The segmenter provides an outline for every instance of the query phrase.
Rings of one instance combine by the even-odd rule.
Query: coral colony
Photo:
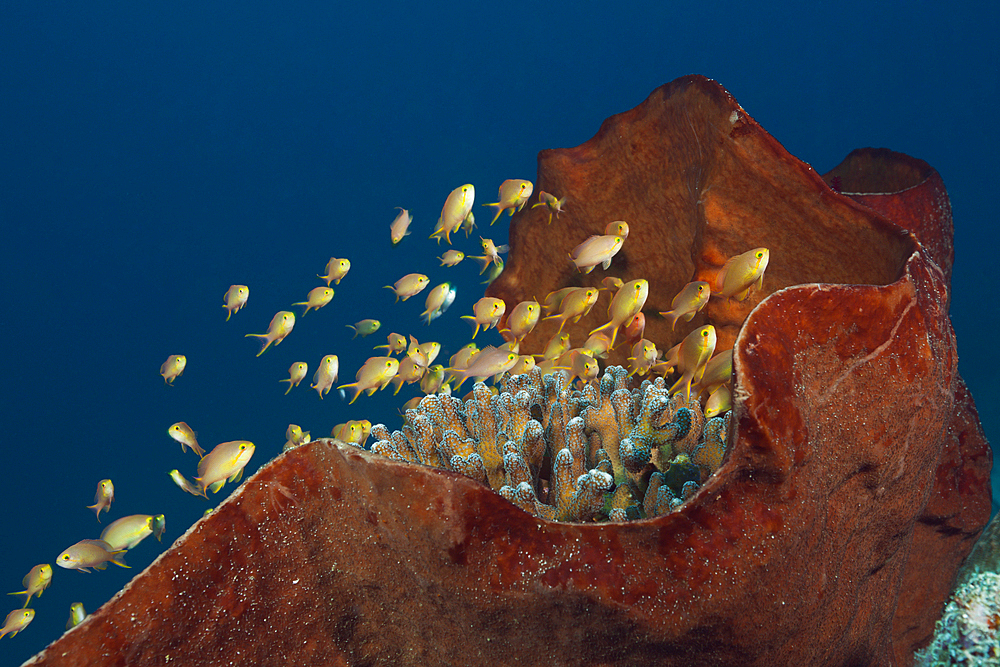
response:
[[[680,507],[721,464],[728,433],[729,413],[706,421],[699,401],[680,392],[670,396],[661,377],[629,390],[625,368],[617,366],[606,369],[598,387],[588,383],[581,391],[570,388],[563,373],[543,375],[538,367],[521,376],[504,375],[499,393],[493,394],[482,381],[475,385],[470,398],[464,401],[446,394],[425,396],[416,409],[406,410],[404,428],[390,433],[383,424],[374,425],[372,451],[396,460],[420,463],[459,472],[488,485],[522,509],[541,518],[558,521],[625,520],[656,516]]]

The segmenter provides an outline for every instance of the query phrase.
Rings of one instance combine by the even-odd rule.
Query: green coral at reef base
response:
[[[456,471],[484,483],[526,511],[544,519],[560,521],[622,521],[654,516],[678,508],[722,463],[729,431],[729,413],[706,421],[697,396],[670,395],[661,377],[629,389],[626,369],[616,366],[607,368],[600,382],[573,389],[562,372],[545,375],[538,369],[523,375],[504,375],[496,395],[482,382],[477,383],[467,401],[443,393],[424,396],[417,408],[406,411],[403,429],[391,432],[382,423],[372,427],[372,451],[391,458]]]
[[[933,640],[928,647],[916,653],[914,665],[920,667],[973,666],[1000,667],[1000,574],[992,572],[977,572],[957,588],[952,598],[946,606],[942,617],[937,623]]]

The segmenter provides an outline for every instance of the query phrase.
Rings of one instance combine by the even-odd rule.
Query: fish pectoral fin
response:
[[[228,481],[234,483],[238,482],[241,478],[243,474],[243,470],[242,468],[228,478]]]
[[[221,480],[212,484],[207,488],[213,492],[211,493],[216,493],[224,487],[225,480]]]

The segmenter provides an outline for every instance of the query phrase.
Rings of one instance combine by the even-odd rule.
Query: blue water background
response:
[[[205,445],[245,438],[258,444],[251,470],[280,452],[287,423],[297,422],[318,436],[352,417],[399,425],[396,408],[416,390],[361,399],[351,407],[332,394],[322,401],[304,385],[285,397],[282,379],[292,361],[308,361],[313,372],[322,354],[337,353],[345,383],[389,330],[443,342],[442,361],[468,340],[469,328],[458,319],[483,292],[473,264],[441,269],[435,259],[445,248],[427,239],[448,191],[468,181],[477,187],[477,202],[493,201],[501,180],[535,177],[538,150],[579,145],[591,137],[606,117],[639,104],[659,85],[691,72],[715,77],[787,150],[825,173],[855,147],[884,146],[924,159],[942,174],[951,196],[956,227],[953,312],[963,375],[975,396],[988,436],[1000,440],[995,346],[998,317],[996,174],[998,89],[997,4],[946,10],[933,3],[786,3],[758,12],[743,3],[649,3],[637,6],[591,2],[512,4],[190,2],[13,2],[5,4],[0,22],[0,345],[4,509],[0,514],[0,592],[19,590],[22,575],[82,538],[96,538],[108,520],[134,513],[166,513],[168,534],[161,545],[149,539],[127,555],[132,568],[85,574],[57,569],[52,588],[33,604],[38,617],[20,636],[0,640],[0,665],[18,664],[61,634],[72,601],[93,612],[232,488],[207,502],[179,492],[165,474],[175,466],[192,477],[197,459],[167,438],[166,427],[181,419],[192,425]],[[331,255],[353,262],[331,305],[303,318],[283,345],[256,359],[257,344],[243,334],[263,331],[274,313],[304,298]],[[413,270],[459,286],[454,308],[428,328],[417,321],[425,294],[399,305],[383,286]],[[102,526],[88,509],[99,479],[113,478],[118,498]],[[221,296],[232,282],[250,285],[250,305],[226,323]],[[398,205],[414,212],[413,235],[391,248],[387,229]],[[173,352],[188,355],[188,369],[173,387],[165,387],[158,366]],[[384,330],[367,341],[352,341],[344,324],[368,317],[381,318]],[[480,232],[500,242],[506,239],[507,216],[490,229],[486,209],[476,206]],[[456,248],[477,252],[479,244],[460,233]],[[476,342],[500,342],[493,331]],[[0,618],[18,604],[9,597]]]

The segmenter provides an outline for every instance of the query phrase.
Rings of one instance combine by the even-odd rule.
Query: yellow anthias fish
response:
[[[610,318],[609,322],[591,331],[590,335],[600,331],[611,330],[611,346],[614,347],[618,328],[639,313],[644,305],[648,296],[648,281],[644,279],[636,279],[623,284],[613,298],[608,311]]]
[[[169,355],[167,359],[161,366],[160,373],[163,377],[166,384],[173,384],[174,380],[182,375],[185,369],[187,360],[185,355]]]
[[[450,244],[450,234],[456,232],[470,213],[475,199],[475,187],[469,183],[457,188],[450,193],[445,202],[435,230],[429,238],[436,238],[439,244],[442,237]]]
[[[375,346],[373,350],[384,349],[391,354],[397,354],[406,350],[407,348],[407,341],[405,336],[397,333],[389,333],[387,337],[387,344]]]
[[[122,555],[126,549],[114,549],[106,542],[102,540],[82,540],[63,551],[57,558],[56,563],[61,567],[68,569],[74,569],[85,572],[91,572],[90,568],[101,570],[105,569],[108,561],[127,569]]]
[[[393,245],[399,244],[403,237],[410,234],[409,227],[413,219],[408,210],[397,207],[400,212],[393,221],[390,226],[390,238]]]
[[[504,269],[504,265],[502,259],[500,259],[499,263],[488,264],[488,270],[486,273],[486,280],[480,282],[482,283],[480,284],[489,285],[500,276]]]
[[[710,419],[731,409],[732,405],[732,396],[729,388],[724,385],[719,385],[714,392],[710,394],[706,404],[704,414],[706,419]]]
[[[444,366],[441,364],[435,364],[428,368],[421,379],[419,386],[421,391],[426,394],[437,393],[443,384],[445,375]]]
[[[539,191],[539,201],[532,206],[532,208],[545,205],[548,209],[549,213],[548,225],[552,223],[553,213],[558,219],[558,214],[562,212],[567,199],[566,196],[560,199],[551,194],[544,191]]]
[[[377,390],[387,386],[399,369],[399,361],[391,357],[370,357],[356,373],[356,382],[339,386],[338,389],[355,388],[355,392],[349,404],[354,402],[362,392],[366,392],[370,396]]]
[[[358,336],[365,337],[372,334],[378,330],[381,325],[380,321],[373,319],[364,319],[352,325],[345,325],[346,327],[354,330],[355,332],[354,336],[352,336],[352,340]]]
[[[326,266],[324,275],[316,275],[326,281],[326,285],[329,286],[331,282],[337,285],[348,272],[351,265],[349,259],[339,259],[331,257]]]
[[[412,351],[408,350],[406,355],[412,356],[417,360],[419,364],[425,368],[435,361],[441,350],[441,343],[431,341],[416,345]]]
[[[310,387],[316,390],[321,399],[329,392],[333,385],[337,381],[339,370],[339,359],[337,355],[330,354],[323,357],[320,362],[319,366],[314,374],[312,383]]]
[[[397,372],[391,381],[395,388],[393,395],[397,395],[404,384],[411,384],[417,382],[422,378],[427,366],[421,362],[425,360],[422,356],[408,356],[400,361]]]
[[[102,531],[100,538],[109,545],[111,551],[126,550],[132,549],[148,536],[153,535],[160,542],[165,529],[165,518],[163,514],[154,516],[137,514],[119,518]]]
[[[70,610],[70,615],[65,628],[67,630],[80,624],[87,617],[83,604],[80,602],[71,603]]]
[[[101,511],[110,511],[110,506],[114,500],[114,487],[111,479],[104,479],[99,482],[94,500],[94,505],[86,506],[94,511],[99,522]]]
[[[557,311],[561,309],[562,302],[569,293],[581,289],[578,287],[566,287],[549,293],[544,297],[542,304],[543,312]]]
[[[30,603],[32,597],[36,595],[40,597],[42,593],[51,583],[53,570],[50,564],[40,564],[35,566],[26,574],[22,580],[22,584],[26,590],[9,593],[9,595],[25,595],[25,599],[24,608]]]
[[[474,355],[467,366],[463,368],[447,368],[446,370],[454,378],[463,381],[471,376],[479,380],[498,375],[511,369],[517,362],[519,355],[511,351],[496,348],[492,346],[487,346]]]
[[[35,616],[35,610],[25,608],[11,611],[6,617],[3,625],[0,629],[0,639],[8,634],[12,637],[29,625]]]
[[[629,364],[629,376],[636,375],[643,375],[648,373],[659,356],[660,352],[656,347],[654,343],[646,339],[641,339],[632,346],[631,355],[627,360]]]
[[[698,381],[697,390],[699,394],[704,391],[710,394],[714,393],[719,387],[727,383],[732,379],[733,365],[733,348],[715,354],[706,364],[704,372]]]
[[[469,257],[481,265],[480,275],[492,264],[495,266],[503,266],[503,261],[499,254],[508,252],[510,246],[506,245],[496,246],[492,239],[488,239],[481,237],[481,242],[484,254],[483,256],[475,256]]]
[[[475,330],[472,337],[474,339],[480,330],[480,326],[485,331],[496,325],[504,314],[506,306],[505,302],[501,299],[493,297],[483,297],[474,304],[474,316],[462,316],[461,319],[467,320],[475,324]]]
[[[266,334],[246,334],[245,337],[254,337],[262,340],[263,344],[256,356],[261,356],[272,343],[278,346],[292,330],[295,324],[295,315],[288,311],[280,311],[275,314],[270,323]]]
[[[519,375],[529,373],[535,368],[536,364],[534,357],[531,355],[519,355],[516,364],[508,371],[512,375]]]
[[[596,378],[599,372],[599,365],[595,359],[591,356],[587,350],[577,348],[569,350],[559,361],[559,366],[555,367],[568,371],[567,385],[571,385],[575,379],[579,378],[583,384],[587,384]]]
[[[429,283],[429,279],[425,274],[412,273],[406,275],[401,278],[392,286],[383,286],[387,289],[393,290],[396,296],[396,302],[401,300],[405,301],[409,298],[421,292]]]
[[[449,249],[439,258],[441,265],[451,267],[456,265],[465,259],[465,253],[459,250]]]
[[[246,305],[250,291],[246,285],[234,285],[230,286],[224,296],[225,305],[221,306],[227,310],[227,314],[226,321],[228,321],[233,313],[237,312]]]
[[[306,306],[303,316],[311,310],[317,310],[330,303],[334,295],[334,289],[320,286],[310,290],[307,296],[307,301],[293,303],[292,306],[302,305]]]
[[[738,301],[745,301],[751,287],[756,283],[758,290],[762,289],[764,273],[769,261],[769,250],[765,248],[757,248],[739,255],[734,256],[727,260],[717,277],[716,282],[718,288],[714,293],[721,297],[731,297]]]
[[[227,479],[231,482],[237,482],[242,476],[243,470],[255,451],[255,445],[248,441],[231,441],[219,444],[203,457],[199,463],[197,471],[198,475],[194,480],[201,495],[207,498],[207,490],[217,493],[223,486]]]
[[[612,260],[622,247],[624,239],[619,236],[603,235],[605,236],[592,236],[574,248],[569,257],[578,270],[586,274],[592,271],[595,266],[601,265],[605,270],[609,268]]]
[[[494,224],[504,210],[509,210],[510,216],[521,209],[530,197],[533,191],[533,184],[529,181],[521,179],[508,179],[503,182],[499,189],[499,202],[483,205],[496,210],[495,214],[490,224]]]
[[[671,320],[671,330],[675,328],[677,320],[682,318],[686,321],[690,321],[708,302],[711,295],[710,285],[704,281],[695,281],[687,284],[681,290],[672,300],[670,311],[660,312],[663,317]]]
[[[331,432],[331,436],[346,443],[360,444],[362,436],[362,428],[360,422],[351,421],[349,422],[336,425]]]
[[[599,296],[599,290],[592,287],[578,287],[568,292],[562,300],[559,314],[545,316],[544,320],[556,319],[560,320],[560,325],[556,335],[560,334],[567,321],[577,322],[589,313]]]
[[[283,449],[306,444],[311,440],[310,432],[303,432],[302,428],[296,424],[289,424],[285,432],[286,442]]]
[[[173,482],[181,489],[193,495],[201,496],[202,495],[199,489],[192,484],[187,478],[176,469],[169,471],[168,474]]]
[[[425,323],[429,325],[431,321],[437,317],[448,297],[451,290],[451,283],[445,282],[435,287],[429,292],[425,302],[425,310],[421,313],[421,317],[425,319]]]
[[[523,301],[517,304],[512,310],[507,319],[507,328],[502,331],[508,332],[516,343],[521,342],[533,329],[538,323],[541,312],[541,308],[538,302],[533,301]]]
[[[610,338],[605,332],[598,332],[589,336],[582,349],[588,350],[594,358],[603,359],[607,357],[611,344]]]
[[[289,378],[279,380],[279,382],[288,382],[289,386],[285,393],[286,396],[294,387],[298,386],[308,373],[308,364],[305,362],[294,362],[289,368]]]
[[[713,355],[717,341],[717,334],[713,325],[705,325],[693,331],[683,339],[679,346],[676,357],[678,369],[682,375],[669,390],[672,395],[683,387],[685,394],[685,402],[689,401],[691,384],[701,378],[707,363]]]
[[[198,444],[195,431],[185,422],[181,421],[171,425],[168,429],[168,435],[180,444],[183,452],[186,452],[188,447],[200,457],[204,455],[204,449]]]
[[[619,236],[624,240],[628,237],[629,229],[627,222],[623,221],[613,221],[607,225],[604,232],[605,236]]]

